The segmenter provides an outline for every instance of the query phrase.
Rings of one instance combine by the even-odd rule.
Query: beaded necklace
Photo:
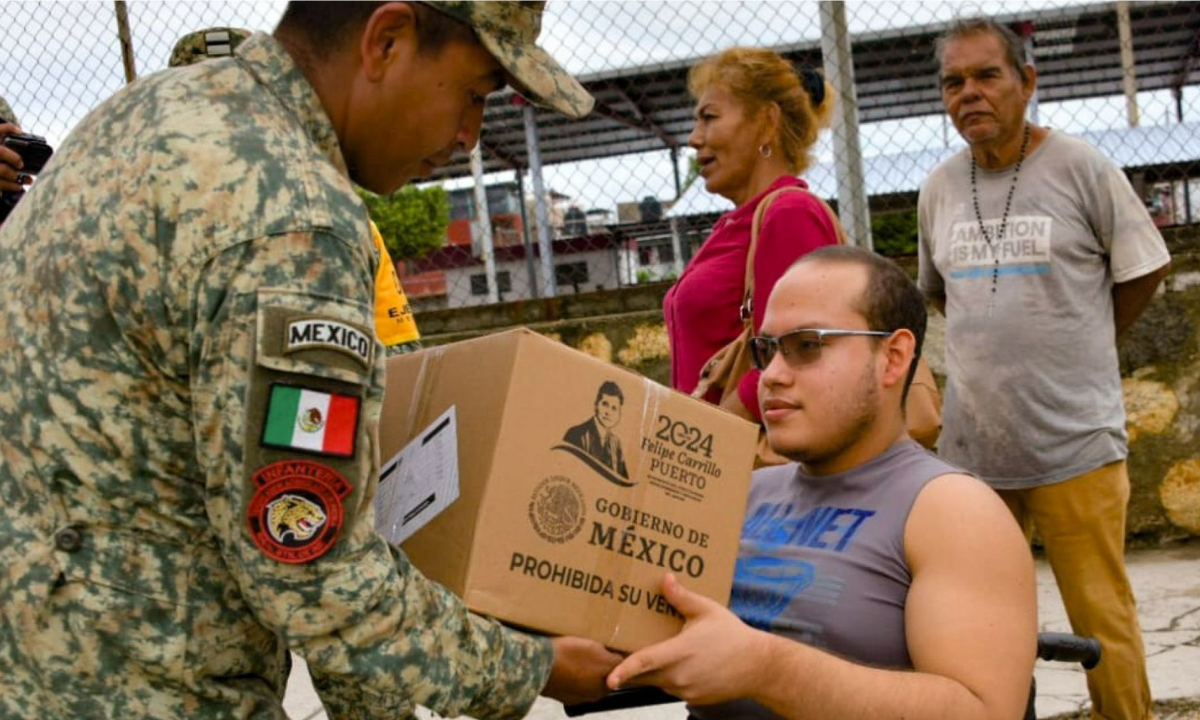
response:
[[[993,238],[987,231],[981,216],[976,180],[977,166],[974,153],[970,152],[970,178],[973,204],[979,230],[989,248],[993,249],[994,257],[994,263],[992,277],[991,296],[989,302],[989,316],[994,303],[995,295],[998,283],[999,265],[999,250],[993,247]],[[1007,195],[1005,206],[1000,225],[997,231],[995,239],[997,243],[1006,236],[1007,223],[1022,163],[1025,158],[1031,134],[1030,126],[1027,122],[1024,127],[1023,139],[1014,171],[1013,179]]]

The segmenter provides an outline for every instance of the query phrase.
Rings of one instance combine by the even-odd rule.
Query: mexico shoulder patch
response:
[[[252,539],[265,555],[280,562],[291,564],[305,563],[323,555],[335,544],[344,524],[343,500],[353,488],[339,473],[324,465],[311,461],[288,460],[273,463],[258,470],[252,478],[257,488],[248,505],[247,518]]]
[[[350,457],[354,455],[361,401],[358,397],[279,383],[273,383],[270,389],[261,442],[265,446],[304,451],[338,457]]]
[[[315,349],[327,349],[343,353],[356,359],[364,366],[369,365],[374,347],[374,339],[367,333],[352,324],[324,318],[306,318],[293,320],[287,323],[283,349],[284,353]]]

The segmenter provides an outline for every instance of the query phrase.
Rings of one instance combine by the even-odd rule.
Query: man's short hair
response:
[[[371,16],[384,2],[289,1],[276,29],[297,34],[304,40],[308,51],[318,58],[325,59],[329,51],[340,46],[363,28]],[[448,44],[455,41],[469,42],[478,40],[474,30],[467,24],[451,16],[427,7],[423,2],[411,2],[416,20],[418,52],[434,57]]]
[[[940,77],[944,61],[945,49],[949,42],[966,37],[984,34],[992,34],[1000,40],[1004,48],[1007,61],[1016,72],[1023,83],[1028,81],[1026,67],[1028,63],[1024,41],[1009,27],[986,18],[958,19],[943,33],[935,40],[935,53],[939,68],[938,72]]]
[[[596,398],[595,403],[599,403],[604,396],[614,396],[618,398],[623,406],[624,400],[623,393],[619,385],[612,381],[605,381],[599,388]]]
[[[920,357],[927,325],[927,311],[924,297],[909,275],[893,261],[869,250],[855,246],[839,245],[821,247],[801,257],[793,266],[808,263],[832,263],[856,265],[866,268],[868,275],[866,287],[857,308],[867,322],[869,329],[892,333],[902,328],[910,331],[915,337],[914,353],[903,388],[902,401],[906,397],[916,371],[917,361]]]

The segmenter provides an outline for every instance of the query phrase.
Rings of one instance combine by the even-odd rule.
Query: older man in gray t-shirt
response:
[[[923,186],[920,203],[920,287],[928,296],[945,296],[947,324],[947,379],[940,453],[951,462],[975,471],[997,489],[1020,489],[1061,482],[1127,456],[1124,414],[1114,335],[1114,287],[1165,266],[1170,260],[1161,237],[1121,171],[1086,143],[1059,132],[1049,132],[1024,161],[1018,176],[1014,166],[993,170],[977,168],[975,174],[983,231],[975,217],[971,185],[963,180],[971,175],[969,151],[965,150],[938,167]],[[1004,237],[992,243],[985,239],[1002,225],[1008,189],[1016,182]]]
[[[1126,506],[1129,495],[1122,397],[1115,338],[1141,314],[1168,269],[1169,256],[1162,238],[1123,173],[1084,141],[1025,122],[1025,109],[1036,86],[1036,71],[1024,60],[1024,44],[1008,29],[985,20],[958,23],[939,41],[940,81],[945,108],[969,147],[937,167],[921,188],[919,203],[919,287],[947,319],[946,351],[947,385],[939,453],[994,486],[1028,534],[1039,529],[1075,633],[1100,639],[1105,660],[1087,676],[1094,718],[1145,720],[1152,710],[1143,647],[1123,558]]]

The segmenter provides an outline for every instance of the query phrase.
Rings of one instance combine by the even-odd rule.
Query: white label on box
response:
[[[457,499],[459,492],[459,479],[457,445],[457,424],[455,407],[451,406],[448,410],[432,422],[423,432],[383,465],[375,503],[376,513],[376,530],[395,545],[403,542]]]

